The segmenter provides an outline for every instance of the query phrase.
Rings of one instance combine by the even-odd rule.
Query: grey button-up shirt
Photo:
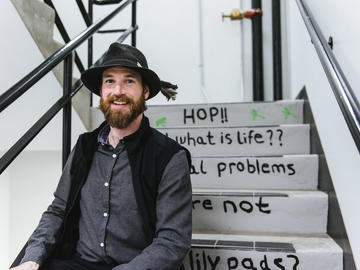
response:
[[[178,269],[182,260],[190,246],[191,232],[191,188],[185,151],[180,151],[173,156],[166,167],[159,185],[156,207],[156,236],[151,245],[146,246],[145,235],[142,224],[142,219],[138,210],[132,183],[131,169],[125,147],[121,140],[115,149],[105,142],[110,128],[106,126],[99,136],[99,145],[94,157],[87,180],[81,191],[80,207],[81,213],[79,223],[79,240],[77,244],[77,251],[86,261],[103,262],[119,265],[113,269],[120,270],[140,270],[149,269],[156,270],[167,269],[171,270]],[[67,165],[55,194],[54,201],[42,218],[38,227],[32,236],[22,262],[32,260],[41,263],[46,257],[49,251],[46,247],[53,246],[56,240],[54,236],[59,226],[55,225],[55,229],[47,227],[46,223],[54,224],[57,218],[52,215],[53,211],[64,211],[68,192],[70,187],[69,178],[69,165]],[[67,164],[71,163],[72,155],[71,155]]]

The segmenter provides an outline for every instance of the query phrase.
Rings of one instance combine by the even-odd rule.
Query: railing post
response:
[[[283,98],[282,83],[282,56],[281,47],[282,49],[281,42],[281,5],[280,0],[272,0],[272,17],[273,39],[273,85],[274,89],[273,92],[273,96],[274,100],[280,100]]]
[[[134,1],[132,4],[132,24],[131,24],[133,28],[135,28],[137,23],[136,16],[137,12],[136,11],[136,3],[138,2]],[[133,33],[132,31],[131,40],[131,45],[135,47],[136,47],[136,31],[134,31]]]
[[[264,100],[264,93],[263,58],[263,51],[262,28],[262,14],[254,14],[252,21],[252,38],[253,46],[252,44],[253,58],[253,101],[260,101]],[[261,9],[261,0],[252,0],[252,8],[254,9],[258,8]]]
[[[71,109],[72,111],[71,101],[64,106],[63,111],[63,133],[62,156],[62,167],[64,168],[66,162],[71,150]],[[63,95],[64,97],[70,95],[72,86],[72,54],[71,52],[64,60],[64,64],[63,85]]]
[[[93,36],[91,36],[88,40],[88,69],[93,63]],[[93,22],[93,0],[88,0],[88,15],[91,25]],[[90,106],[94,105],[93,104],[92,94],[90,94]]]

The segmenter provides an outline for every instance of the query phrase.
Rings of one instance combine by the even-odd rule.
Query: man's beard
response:
[[[134,121],[137,117],[147,109],[145,102],[144,94],[142,94],[138,101],[133,100],[135,99],[130,98],[125,95],[115,96],[117,95],[112,95],[105,99],[101,96],[99,108],[103,113],[106,120],[109,125],[116,128],[121,129],[128,127],[130,123]],[[111,109],[111,105],[114,101],[125,102],[130,105],[129,108],[119,109]]]

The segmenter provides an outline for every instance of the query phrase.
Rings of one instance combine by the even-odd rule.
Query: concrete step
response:
[[[326,233],[328,202],[327,194],[319,191],[287,191],[251,190],[222,189],[193,189],[193,230],[200,230],[222,231],[233,232],[263,232],[303,234]]]
[[[208,156],[192,157],[191,178],[193,188],[227,188],[250,189],[283,189],[288,190],[292,189],[313,190],[317,188],[318,172],[318,155],[286,155],[279,157],[250,157]]]
[[[292,154],[309,154],[310,150],[309,135],[309,125],[286,125],[274,126],[252,127],[199,127],[177,128],[158,128],[159,131],[172,138],[185,147],[191,152],[192,156],[210,155],[261,156]]]
[[[170,105],[149,105],[146,114],[150,118],[150,123],[153,127],[190,126],[220,126],[222,125],[227,126],[231,125],[240,126],[248,126],[290,124],[298,124],[303,123],[303,100],[297,100],[293,101],[259,102],[218,103],[208,104],[192,104]]]
[[[211,234],[195,234],[193,236],[192,248],[185,258],[184,265],[186,270],[229,270],[233,269],[286,270],[343,270],[343,254],[341,248],[327,235],[306,236],[298,237],[291,236],[251,235]]]

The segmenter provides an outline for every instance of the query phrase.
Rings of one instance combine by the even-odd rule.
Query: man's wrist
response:
[[[24,262],[23,264],[27,264],[29,267],[29,269],[33,270],[37,270],[39,268],[39,264],[33,261],[26,261],[28,262]]]

